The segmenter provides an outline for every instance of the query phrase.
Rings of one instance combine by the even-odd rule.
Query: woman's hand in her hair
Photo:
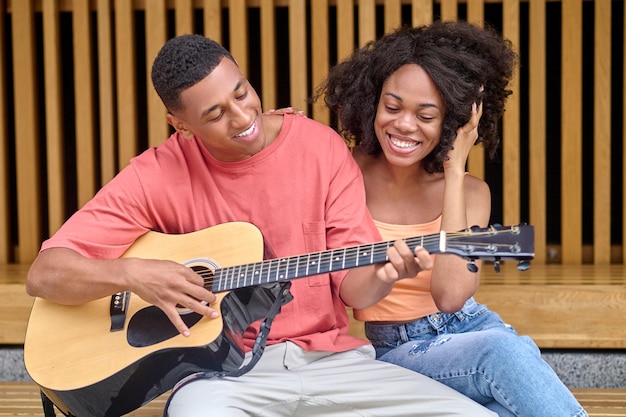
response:
[[[453,148],[448,153],[448,160],[443,162],[444,170],[456,167],[464,170],[469,153],[476,142],[478,138],[478,127],[480,119],[482,115],[482,103],[478,104],[474,103],[472,106],[472,112],[469,121],[464,125],[457,129],[457,134],[453,144]]]

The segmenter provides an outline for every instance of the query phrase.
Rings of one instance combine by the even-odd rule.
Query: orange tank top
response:
[[[404,279],[397,282],[388,296],[373,306],[359,310],[354,310],[355,318],[362,321],[370,321],[401,322],[412,321],[434,313],[438,311],[430,291],[431,271],[423,271],[412,279]],[[437,233],[441,230],[441,215],[438,218],[428,223],[412,225],[401,225],[384,223],[374,220],[382,238],[386,241]]]

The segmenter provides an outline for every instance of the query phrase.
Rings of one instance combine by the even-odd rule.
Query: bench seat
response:
[[[515,263],[503,263],[498,274],[489,263],[483,264],[480,287],[476,295],[477,301],[487,304],[491,310],[498,312],[506,322],[514,326],[519,334],[531,336],[540,348],[577,349],[597,348],[608,349],[626,349],[626,326],[621,325],[626,313],[626,276],[623,265],[553,265],[535,264],[531,263],[530,269],[523,272],[517,271]],[[352,315],[351,334],[364,338],[363,324],[355,320]]]
[[[506,322],[514,326],[520,334],[530,335],[541,348],[563,348],[570,349],[587,348],[626,349],[626,326],[621,325],[626,313],[626,276],[623,265],[554,265],[532,264],[528,271],[521,272],[516,269],[514,263],[503,263],[500,273],[496,273],[490,264],[484,263],[480,288],[475,298],[500,314]],[[26,327],[33,299],[24,292],[24,285],[28,265],[18,264],[0,265],[0,290],[5,300],[0,305],[0,344],[11,345],[23,344]],[[362,323],[353,320],[352,333],[363,338]]]
[[[520,334],[529,335],[542,348],[584,349],[589,348],[618,349],[626,348],[626,328],[623,324],[623,319],[626,315],[626,276],[623,264],[609,265],[549,265],[531,263],[530,270],[523,272],[516,271],[515,264],[503,264],[501,273],[497,274],[489,265],[484,265],[481,280],[481,285],[476,295],[477,301],[487,304],[492,310],[498,312],[506,322],[514,326]]]
[[[0,305],[0,345],[18,345],[23,344],[26,330],[27,322],[34,299],[26,294],[24,285],[29,267],[29,264],[0,264],[0,294],[2,294],[3,301]]]
[[[0,417],[7,416],[24,416],[43,417],[43,410],[38,388],[33,382],[0,382]],[[626,416],[626,389],[581,388],[571,389],[574,394],[588,412],[590,417],[613,417]],[[167,395],[164,394],[146,405],[128,414],[129,417],[162,417]],[[58,411],[56,415],[62,415]]]

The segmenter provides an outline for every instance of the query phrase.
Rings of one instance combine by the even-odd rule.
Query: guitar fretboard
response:
[[[389,241],[317,252],[290,257],[273,259],[255,263],[223,268],[215,270],[210,285],[212,292],[216,293],[256,285],[273,283],[360,267],[388,261],[386,253],[388,248],[393,245],[393,241]],[[440,234],[404,239],[408,246],[413,248],[419,245],[424,247],[431,253],[437,253],[439,249]]]
[[[388,261],[387,251],[395,242],[387,241],[288,257],[266,260],[260,262],[222,268],[198,274],[204,277],[206,288],[215,293],[262,284],[267,284],[364,266]],[[533,259],[534,255],[534,240],[533,227],[528,225],[507,226],[492,226],[483,229],[475,227],[460,232],[443,232],[403,239],[412,250],[421,245],[432,254],[451,253],[471,261],[479,259],[496,261],[514,259],[519,261]]]

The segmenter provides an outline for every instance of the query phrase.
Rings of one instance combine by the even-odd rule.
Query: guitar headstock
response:
[[[445,240],[441,253],[452,253],[470,261],[467,268],[474,272],[477,270],[472,261],[480,259],[494,262],[494,266],[499,272],[499,262],[503,260],[516,260],[521,262],[517,265],[519,270],[525,270],[529,268],[528,261],[534,259],[534,229],[532,225],[521,224],[512,226],[493,225],[486,228],[481,228],[476,226],[457,232],[446,233]]]

